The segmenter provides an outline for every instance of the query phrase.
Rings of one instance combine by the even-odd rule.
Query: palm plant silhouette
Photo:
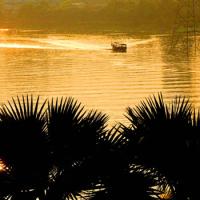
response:
[[[91,176],[89,176],[89,172],[87,168],[87,164],[92,157],[95,151],[97,140],[100,135],[106,132],[105,127],[106,129],[107,116],[101,112],[93,111],[88,112],[84,111],[84,107],[79,103],[71,98],[62,98],[59,103],[57,98],[55,104],[53,100],[48,105],[48,134],[51,152],[52,152],[52,157],[55,168],[55,173],[54,179],[51,184],[47,199],[53,199],[76,198],[76,196],[81,196],[82,191],[91,189],[95,187],[95,183]]]
[[[50,188],[47,199],[75,199],[79,196],[84,195],[89,199],[111,199],[128,198],[130,194],[137,198],[152,199],[149,194],[154,192],[149,187],[156,184],[151,176],[145,176],[138,170],[137,172],[131,173],[129,160],[127,160],[123,150],[128,142],[126,137],[120,132],[120,127],[114,127],[110,130],[106,129],[107,116],[101,113],[102,112],[92,111],[86,113],[81,105],[72,99],[68,99],[61,99],[60,103],[56,98],[56,102],[52,101],[48,106],[49,113],[48,122],[48,127],[49,139],[51,146],[57,174]],[[134,193],[132,194],[133,188],[134,187]]]
[[[189,159],[187,165],[186,165],[188,172],[186,175],[186,185],[189,195],[192,200],[197,198],[199,195],[199,188],[197,183],[199,182],[200,178],[200,170],[199,172],[200,166],[199,160],[200,156],[200,113],[196,114],[194,111],[194,114],[192,122],[192,128],[191,132],[192,134],[190,138],[188,157]]]
[[[127,108],[127,117],[131,123],[130,126],[123,126],[124,133],[130,140],[127,150],[127,154],[132,158],[134,163],[140,164],[148,168],[155,169],[163,175],[160,177],[161,180],[164,175],[167,179],[173,193],[173,187],[175,187],[174,196],[175,199],[194,199],[194,184],[191,177],[195,178],[195,174],[199,176],[198,167],[199,147],[199,117],[192,117],[192,106],[186,98],[177,97],[170,106],[166,104],[163,99],[162,94],[158,94],[158,99],[154,96],[142,101],[140,105],[134,108]]]
[[[88,179],[87,174],[81,173],[85,168],[85,161],[91,157],[96,144],[96,140],[98,136],[105,131],[106,123],[107,119],[106,115],[96,111],[91,111],[87,113],[83,111],[83,107],[71,98],[61,99],[60,103],[58,100],[49,102],[47,111],[44,109],[46,101],[39,108],[39,96],[34,103],[32,95],[30,99],[27,95],[27,98],[23,97],[21,101],[17,96],[17,100],[13,99],[12,103],[8,102],[9,106],[5,105],[0,109],[0,132],[1,136],[0,147],[0,157],[6,164],[8,170],[0,173],[0,183],[1,181],[0,195],[1,199],[57,199],[74,198],[81,195],[78,193],[85,189],[94,187],[92,182]]]
[[[107,128],[108,116],[95,110],[86,111],[80,103],[72,98],[51,99],[47,102],[39,103],[39,97],[35,100],[30,96],[15,99],[0,108],[0,159],[6,168],[0,172],[0,200],[24,200],[53,200],[76,199],[84,198],[93,200],[108,199],[127,199],[131,198],[148,200],[165,198],[161,193],[170,185],[171,199],[196,199],[198,189],[193,180],[199,181],[200,176],[198,160],[200,151],[200,139],[199,135],[200,121],[200,114],[193,113],[192,107],[187,99],[178,97],[169,106],[165,103],[161,94],[156,98],[155,96],[148,98],[135,108],[127,107],[127,117],[130,122],[129,126],[121,124],[109,129]]]
[[[16,101],[13,99],[12,103],[8,102],[9,106],[3,105],[0,110],[0,132],[1,136],[0,145],[0,156],[2,160],[4,160],[7,166],[8,170],[0,175],[2,187],[0,189],[1,199],[34,199],[38,196],[44,196],[44,191],[47,186],[48,175],[49,167],[49,154],[47,150],[45,120],[45,113],[43,110],[45,102],[39,108],[39,96],[34,105],[33,96],[25,98],[23,95],[21,102],[18,96]]]

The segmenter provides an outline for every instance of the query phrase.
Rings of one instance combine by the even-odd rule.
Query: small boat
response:
[[[127,50],[127,45],[123,43],[113,42],[111,43],[112,49],[114,52],[126,52]]]

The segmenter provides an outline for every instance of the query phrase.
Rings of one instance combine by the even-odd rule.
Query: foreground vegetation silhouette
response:
[[[170,104],[165,103],[161,94],[147,98],[137,106],[127,108],[126,116],[129,121],[130,125],[119,124],[110,129],[108,127],[108,116],[96,110],[87,111],[82,104],[72,98],[53,99],[39,102],[39,96],[36,100],[31,96],[17,98],[0,107],[0,200],[43,200],[86,199],[97,200],[134,199],[139,200],[168,199],[185,200],[198,198],[198,182],[200,178],[199,166],[200,146],[200,114],[195,112],[193,107],[187,99],[178,97]]]

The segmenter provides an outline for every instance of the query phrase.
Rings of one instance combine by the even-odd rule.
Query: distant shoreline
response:
[[[18,31],[21,33],[35,32],[36,33],[60,33],[79,34],[106,34],[111,35],[115,34],[133,35],[131,34],[138,35],[143,35],[162,34],[169,34],[173,31],[169,30],[160,30],[156,29],[152,30],[153,29],[149,29],[143,30],[145,29],[139,29],[135,30],[131,29],[127,30],[128,29],[94,29],[96,28],[90,29],[83,29],[83,27],[79,29],[78,27],[74,28],[76,27],[66,29],[58,27],[59,28],[52,28],[32,27],[21,26],[17,27],[7,26],[2,26],[4,27],[0,27],[0,33],[2,32],[6,32],[11,33],[16,30],[17,31]]]

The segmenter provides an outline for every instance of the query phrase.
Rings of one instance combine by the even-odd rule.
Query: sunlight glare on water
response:
[[[67,39],[61,39],[50,38],[41,40],[43,42],[49,45],[53,45],[53,48],[60,49],[77,50],[101,50],[106,48],[105,46],[96,44],[95,46],[95,44],[82,41],[75,41]]]
[[[0,159],[0,173],[3,172],[4,172],[8,169],[7,168],[5,164],[1,158]]]
[[[89,109],[96,109],[110,115],[110,125],[119,122],[125,122],[125,109],[129,106],[133,107],[146,98],[152,95],[156,95],[161,91],[165,99],[169,101],[177,95],[182,95],[188,97],[195,106],[199,107],[200,103],[200,89],[199,85],[200,77],[200,56],[187,58],[177,54],[173,55],[168,53],[168,47],[165,41],[167,37],[158,35],[123,35],[119,34],[113,35],[50,34],[29,32],[11,34],[0,34],[0,90],[1,94],[0,99],[0,104],[5,103],[13,97],[29,94],[40,95],[42,99],[63,96],[67,97],[71,96],[79,101]],[[128,48],[126,53],[113,53],[110,45],[112,41],[118,41],[127,43]]]
[[[37,45],[26,45],[14,43],[0,43],[0,48],[32,48],[30,49],[36,48],[38,49],[43,48],[41,46]]]

